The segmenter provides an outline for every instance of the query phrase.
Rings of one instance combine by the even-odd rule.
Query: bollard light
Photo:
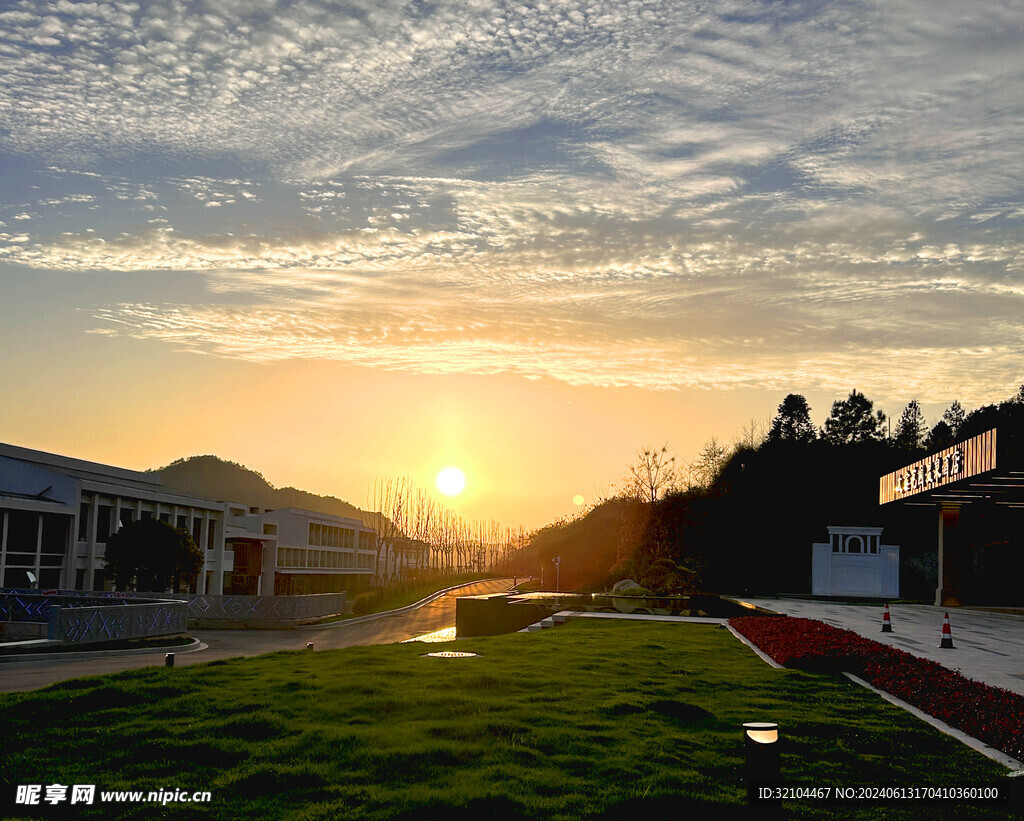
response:
[[[779,727],[777,723],[769,722],[749,722],[743,724],[744,738],[745,769],[747,785],[748,801],[760,803],[769,803],[759,799],[758,787],[779,781]]]
[[[760,744],[772,744],[778,741],[779,734],[777,724],[768,722],[748,722],[743,725],[746,738],[753,742]]]
[[[166,653],[165,656],[165,667],[174,667],[175,657],[175,653]]]
[[[307,643],[306,648],[308,650],[312,650],[314,649],[314,645],[312,642],[308,642],[310,643]]]

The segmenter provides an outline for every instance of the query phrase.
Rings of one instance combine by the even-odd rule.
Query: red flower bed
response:
[[[849,672],[954,727],[1019,760],[1024,760],[1024,696],[971,680],[936,663],[815,620],[789,617],[739,617],[728,621],[734,628],[778,663],[789,667],[830,672]]]

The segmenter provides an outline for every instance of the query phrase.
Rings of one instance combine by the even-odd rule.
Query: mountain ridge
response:
[[[346,501],[333,496],[322,496],[292,487],[276,488],[259,472],[238,463],[225,460],[210,453],[178,459],[164,467],[146,471],[158,474],[162,483],[168,490],[211,500],[237,502],[266,511],[290,507],[359,520],[372,525],[375,517]]]

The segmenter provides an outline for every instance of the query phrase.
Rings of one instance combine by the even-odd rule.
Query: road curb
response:
[[[103,650],[75,652],[47,653],[29,653],[0,656],[0,664],[9,663],[24,663],[36,661],[80,660],[87,658],[107,658],[111,657],[160,653],[186,653],[195,652],[207,649],[208,645],[194,638],[190,644],[165,646],[161,647]]]
[[[981,741],[953,727],[906,702],[874,686],[851,673],[846,672],[842,674],[855,683],[877,694],[890,703],[905,710],[914,716],[1011,770],[1024,774],[1024,763]]]

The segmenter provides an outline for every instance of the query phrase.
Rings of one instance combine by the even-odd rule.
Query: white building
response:
[[[150,516],[188,531],[205,556],[204,566],[190,592],[199,594],[274,595],[352,591],[368,586],[376,574],[375,532],[357,520],[292,508],[263,512],[233,502],[213,501],[179,495],[165,490],[157,473],[138,472],[0,443],[0,587],[90,590],[112,590],[112,579],[106,575],[104,555],[107,537],[131,521]]]
[[[850,527],[828,526],[829,542],[812,544],[812,595],[825,596],[899,598],[899,546],[880,544],[882,527]]]
[[[276,556],[271,558],[268,551],[264,558],[261,587],[265,594],[272,592],[277,595],[323,593],[360,590],[371,584],[376,572],[375,531],[358,520],[294,508],[286,508],[262,513],[262,523],[276,528],[277,543]]]
[[[104,555],[107,538],[123,525],[140,518],[152,517],[188,531],[205,555],[204,566],[196,580],[194,593],[222,593],[234,567],[234,553],[227,548],[225,527],[226,511],[245,507],[173,494],[163,489],[158,474],[133,471],[0,443],[0,587],[38,587],[42,589],[110,590],[112,581],[106,577]],[[230,531],[241,536],[247,531],[235,525]]]
[[[430,555],[430,545],[423,541],[404,537],[397,537],[382,546],[379,564],[380,575],[391,581],[404,581],[415,577],[417,573],[428,568]]]

